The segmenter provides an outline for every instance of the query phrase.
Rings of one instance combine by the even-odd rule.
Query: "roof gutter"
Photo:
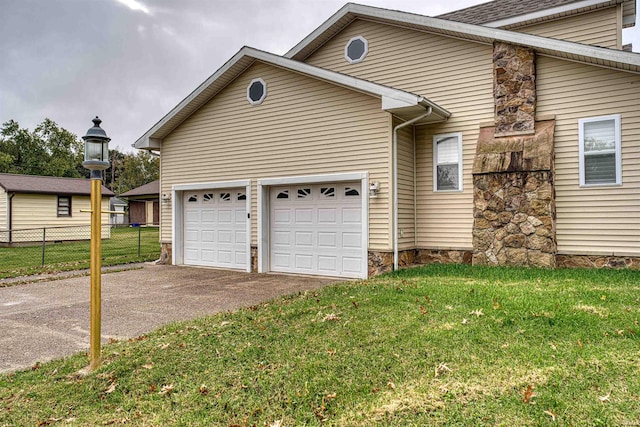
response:
[[[393,229],[392,233],[393,243],[393,250],[394,270],[398,270],[399,265],[398,236],[398,186],[397,177],[398,173],[397,158],[398,131],[403,128],[411,125],[429,116],[433,113],[433,109],[430,105],[426,110],[426,112],[408,121],[398,125],[393,129],[392,152],[392,171],[393,193],[393,201],[392,205],[393,217]]]

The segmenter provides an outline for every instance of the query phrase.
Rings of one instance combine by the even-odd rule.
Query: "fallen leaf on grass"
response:
[[[428,314],[428,312],[425,308],[424,306],[420,306],[420,310],[423,316],[427,314]]]
[[[463,318],[461,323],[463,324],[467,324],[468,322],[469,321],[465,318]]]
[[[143,368],[149,370],[153,368],[153,364],[146,364],[142,365]]]
[[[553,422],[555,422],[556,418],[556,414],[549,410],[546,410],[543,412],[551,417]]]
[[[387,387],[393,390],[397,389],[396,388],[395,384],[393,382],[389,381],[387,384]]]
[[[209,392],[208,388],[203,382],[199,388],[199,393],[203,395],[207,395]]]
[[[158,393],[161,395],[171,394],[174,390],[174,384],[171,384],[167,385],[163,385],[160,392]]]
[[[496,310],[500,308],[500,306],[499,302],[495,299],[493,299],[492,304],[493,302],[492,307],[495,311]]]
[[[161,344],[159,347],[164,350],[165,349],[166,349],[171,345],[168,343],[163,343],[165,344]]]
[[[610,401],[610,397],[611,393],[608,394],[604,396],[600,396],[599,399],[602,403],[608,402]]]
[[[331,399],[335,399],[337,395],[336,395],[335,391],[334,393],[330,394],[329,393],[326,397],[326,399],[330,400]]]
[[[468,314],[475,315],[478,317],[482,316],[485,314],[482,311],[482,309],[477,309],[473,311]]]
[[[536,395],[537,394],[533,391],[534,387],[534,386],[530,384],[524,392],[524,398],[521,400],[525,403],[529,403],[533,404],[535,403],[531,401]]]
[[[332,313],[325,315],[325,316],[322,320],[322,322],[331,321],[340,321],[341,319],[339,316],[334,313]]]
[[[452,371],[452,369],[447,366],[446,363],[443,362],[441,363],[435,367],[434,371],[435,373],[435,377],[439,377],[439,376]]]
[[[107,394],[109,394],[115,391],[117,383],[115,382],[117,381],[113,381],[105,391],[104,393]]]

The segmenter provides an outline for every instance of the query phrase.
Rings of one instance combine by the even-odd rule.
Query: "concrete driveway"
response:
[[[279,296],[319,288],[337,279],[267,274],[256,274],[214,269],[153,265],[145,265],[141,269],[102,274],[102,342],[110,338],[123,339],[139,336],[172,321],[192,319],[222,311],[232,310],[253,305]],[[90,299],[89,276],[84,276],[0,288],[0,373],[23,369],[44,361],[89,350],[89,307]]]

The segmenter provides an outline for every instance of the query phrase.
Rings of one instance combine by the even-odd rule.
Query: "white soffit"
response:
[[[434,115],[440,120],[444,120],[450,116],[450,112],[423,97],[415,94],[311,65],[273,54],[248,47],[243,47],[240,51],[175,107],[148,131],[134,143],[134,148],[145,149],[160,149],[161,140],[188,117],[201,107],[257,60],[275,66],[315,78],[356,91],[381,98],[383,110],[392,110],[396,113],[403,108],[410,109],[417,107],[424,109],[431,107]]]
[[[618,3],[622,3],[625,0],[619,0],[614,2],[599,0],[583,0],[563,5],[541,10],[534,12],[482,24],[484,26],[495,28],[512,27],[517,27],[525,23],[530,24],[573,14],[577,14],[591,10],[607,7],[611,7]]]

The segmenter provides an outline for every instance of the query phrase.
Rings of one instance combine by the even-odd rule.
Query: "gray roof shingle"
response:
[[[464,23],[480,25],[513,17],[531,13],[576,2],[581,0],[541,0],[533,1],[511,0],[495,0],[489,2],[436,16],[437,18],[460,22]]]
[[[159,196],[159,179],[130,190],[120,195],[119,197],[126,197],[143,196],[154,195]]]
[[[0,186],[7,192],[41,194],[81,195],[91,195],[91,182],[89,179],[77,178],[67,178],[44,176],[40,176],[13,174],[0,173]],[[103,185],[102,188],[102,196],[114,196],[115,194]]]

